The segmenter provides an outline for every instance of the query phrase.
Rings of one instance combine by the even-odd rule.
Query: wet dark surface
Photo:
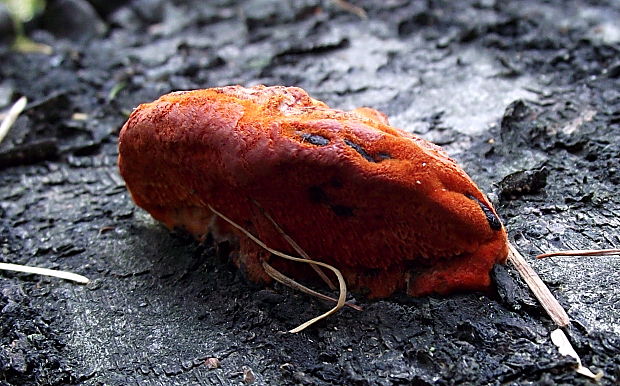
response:
[[[5,108],[23,94],[30,102],[0,147],[0,261],[70,270],[93,279],[87,286],[30,275],[0,272],[0,384],[244,384],[254,379],[255,384],[403,384],[590,383],[573,371],[574,361],[559,354],[548,337],[553,325],[509,265],[495,269],[496,291],[417,299],[401,297],[373,302],[358,298],[364,312],[347,309],[295,336],[283,332],[328,309],[329,305],[278,285],[266,289],[249,284],[228,260],[226,245],[196,244],[183,235],[173,235],[132,204],[116,169],[117,133],[132,108],[170,91],[233,84],[283,84],[303,87],[314,97],[342,110],[367,105],[388,113],[392,123],[442,145],[491,196],[513,240],[567,310],[573,322],[567,333],[585,365],[605,373],[601,385],[620,382],[620,259],[616,257],[558,258],[534,262],[533,254],[556,249],[607,248],[620,246],[620,143],[620,8],[615,1],[359,1],[369,16],[365,21],[328,1],[287,2],[279,0],[185,2],[183,6],[157,0],[94,2],[97,13],[86,10],[82,0],[62,1],[47,14],[29,24],[30,37],[54,47],[52,55],[14,53],[5,45],[0,53],[0,104]],[[83,23],[58,23],[73,7],[80,7]],[[204,361],[218,357],[221,367],[212,370]]]

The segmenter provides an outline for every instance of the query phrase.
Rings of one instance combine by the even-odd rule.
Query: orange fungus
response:
[[[373,109],[361,108],[349,112],[332,109],[300,88],[255,86],[250,88],[230,86],[210,89],[171,93],[137,108],[121,130],[119,145],[119,168],[135,203],[170,228],[182,228],[200,238],[210,232],[216,237],[234,240],[238,248],[233,254],[234,262],[254,281],[270,282],[261,263],[272,257],[246,236],[214,215],[209,206],[236,222],[271,248],[291,254],[296,252],[267,218],[266,213],[314,260],[330,264],[340,270],[349,288],[373,298],[385,297],[400,289],[411,295],[485,289],[490,286],[490,271],[495,263],[504,263],[507,255],[507,234],[490,202],[464,171],[437,146],[416,136],[389,126],[385,115]],[[299,280],[316,275],[309,267],[286,261],[272,261],[274,265]]]

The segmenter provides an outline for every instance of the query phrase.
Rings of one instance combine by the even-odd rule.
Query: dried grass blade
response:
[[[361,19],[365,20],[368,19],[367,13],[366,12],[363,8],[356,6],[345,0],[332,0],[337,6],[346,11],[356,15],[357,16]]]
[[[576,360],[578,365],[575,371],[580,374],[588,377],[598,382],[604,375],[602,371],[599,371],[596,375],[588,368],[583,366],[582,362],[579,356],[572,346],[570,342],[564,332],[560,329],[555,329],[557,330],[552,331],[550,335],[552,341],[556,346],[561,355],[569,356]]]
[[[516,268],[522,278],[539,301],[547,313],[558,326],[564,327],[570,324],[570,320],[566,312],[541,279],[515,247],[509,243],[509,253],[508,258]]]
[[[25,96],[21,96],[12,106],[7,113],[5,117],[0,125],[0,143],[4,140],[10,129],[21,113],[27,105],[27,99]]]
[[[605,256],[620,255],[620,249],[602,249],[598,250],[573,250],[559,251],[540,254],[536,256],[537,259],[541,259],[550,257],[561,256]]]
[[[293,279],[283,274],[274,268],[266,262],[261,263],[268,275],[274,279],[282,284],[305,293],[319,298],[326,301],[337,302],[338,300],[332,297],[323,294],[313,290],[299,283]],[[347,302],[346,301],[345,305],[358,311],[363,311],[363,308],[357,305]]]
[[[276,229],[280,234],[299,255],[308,260],[313,260],[297,243],[289,236],[282,229],[276,221],[272,218],[270,214],[266,212],[262,206],[257,202],[253,201],[256,206],[260,209],[262,214],[273,224]],[[320,267],[312,263],[311,266],[315,271],[328,286],[331,290],[335,290],[337,288],[334,284],[320,268]]]
[[[216,210],[210,205],[208,205],[209,209],[215,214],[239,230],[264,249],[273,254],[288,260],[305,263],[318,265],[331,270],[337,276],[339,285],[339,295],[337,303],[333,308],[323,314],[316,317],[289,331],[289,332],[294,333],[299,332],[318,321],[331,315],[341,309],[345,304],[347,290],[345,281],[339,270],[332,266],[321,262],[290,256],[269,247],[245,229],[221,213]]]
[[[72,281],[83,284],[87,284],[91,281],[89,279],[81,275],[65,271],[48,269],[46,268],[34,267],[22,265],[7,263],[0,263],[0,270],[5,270],[10,271],[27,273],[48,276],[59,278]]]

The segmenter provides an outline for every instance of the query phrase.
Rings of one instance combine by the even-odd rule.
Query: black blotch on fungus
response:
[[[331,187],[339,189],[343,187],[343,184],[341,180],[335,177],[330,180],[329,184]]]
[[[376,162],[361,146],[347,139],[344,139],[345,144],[346,144],[352,148],[358,153],[365,159],[370,162]]]
[[[317,134],[302,133],[301,135],[300,135],[302,139],[310,143],[311,144],[319,146],[325,146],[329,143],[329,139]]]
[[[337,204],[332,203],[332,202],[327,194],[321,187],[317,186],[311,186],[308,190],[309,197],[311,202],[318,204],[323,204],[329,207],[333,212],[335,214],[340,217],[354,217],[354,209],[351,207],[345,205]]]
[[[354,217],[353,208],[343,205],[332,205],[330,208],[337,216],[342,217]]]
[[[308,190],[310,201],[314,203],[329,203],[329,198],[326,193],[321,187],[317,186],[311,186]]]
[[[379,152],[377,155],[378,161],[376,162],[380,162],[384,160],[391,159],[392,159],[391,155],[389,153],[385,152]]]
[[[475,197],[470,194],[465,194],[466,197],[474,201],[478,204],[485,215],[491,229],[496,231],[501,229],[502,227],[501,221],[499,219],[492,210],[485,205]]]

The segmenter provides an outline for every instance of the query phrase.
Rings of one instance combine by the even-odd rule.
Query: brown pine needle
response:
[[[338,300],[332,297],[323,294],[313,290],[299,283],[293,279],[283,274],[274,268],[266,262],[263,261],[262,265],[268,275],[274,279],[282,284],[305,293],[319,298],[326,301],[337,302]],[[346,301],[345,305],[358,311],[363,311],[362,307],[351,303]]]
[[[573,250],[559,251],[540,254],[536,256],[537,259],[541,259],[549,257],[562,256],[605,256],[620,255],[620,249],[602,249],[598,250]]]
[[[0,263],[0,270],[3,270],[41,275],[59,278],[76,282],[81,284],[85,284],[89,283],[89,279],[81,275],[65,271],[48,269],[46,268],[34,267],[22,265],[7,263]]]
[[[209,209],[215,214],[239,230],[261,247],[274,255],[293,261],[311,264],[315,264],[331,270],[337,276],[339,285],[339,297],[336,305],[331,309],[323,314],[311,319],[288,332],[295,333],[299,332],[318,321],[323,319],[331,315],[341,309],[345,304],[347,290],[345,281],[339,270],[332,266],[321,262],[290,256],[269,247],[245,229],[230,219],[214,209],[211,205],[208,205]]]
[[[264,209],[256,200],[252,200],[256,206],[260,209],[262,214],[273,224],[276,229],[280,234],[299,255],[308,260],[313,260],[291,237],[286,234],[275,220]],[[331,290],[335,290],[337,288],[333,283],[321,269],[318,265],[311,264],[311,266],[315,271],[328,286]]]
[[[566,312],[541,279],[515,247],[509,243],[509,249],[508,260],[514,265],[521,276],[547,313],[558,326],[564,327],[570,324],[570,320]]]

